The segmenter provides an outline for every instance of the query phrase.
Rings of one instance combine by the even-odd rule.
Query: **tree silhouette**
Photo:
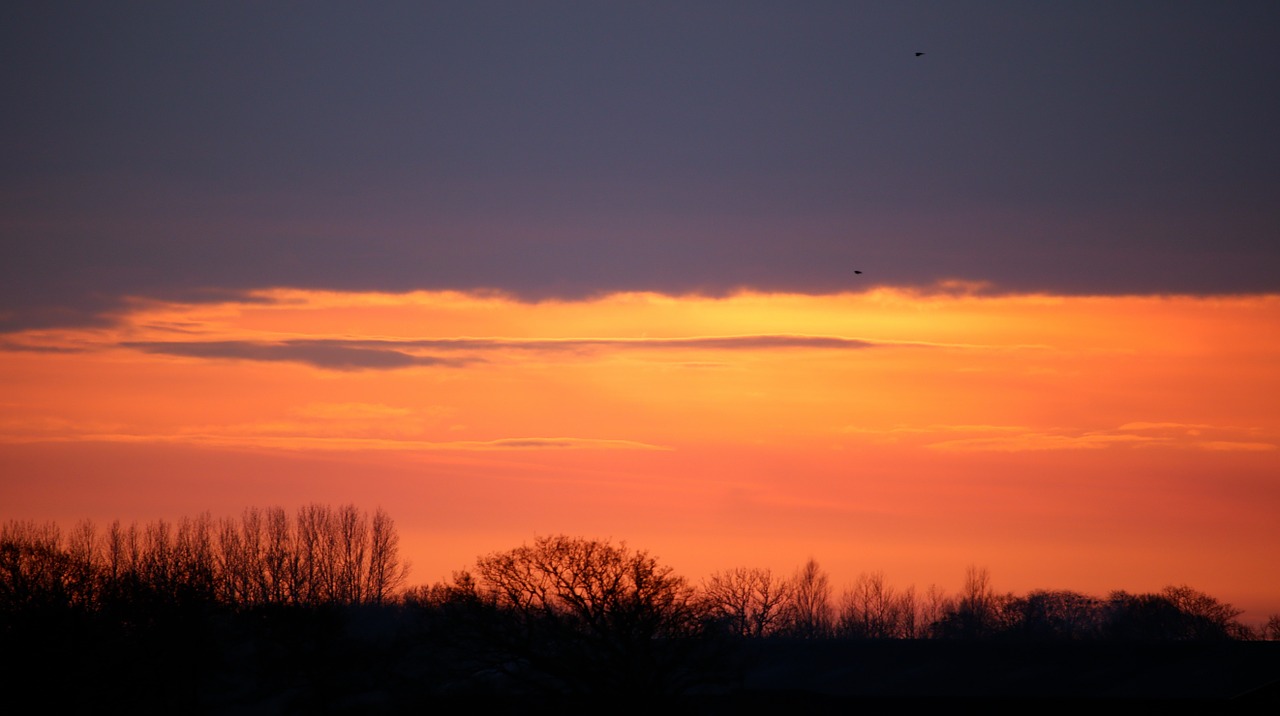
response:
[[[481,599],[497,606],[508,620],[500,637],[505,648],[518,660],[504,664],[504,670],[532,685],[552,690],[576,692],[613,691],[641,694],[680,691],[700,676],[689,661],[699,624],[693,591],[684,580],[644,551],[630,551],[626,545],[557,535],[537,538],[533,544],[481,557],[476,564],[476,592]]]
[[[1235,620],[1241,611],[1208,595],[1185,586],[1171,586],[1159,593],[1132,595],[1122,591],[1112,593],[1108,600],[1106,630],[1110,638],[1135,641],[1217,641],[1250,637],[1249,629]]]
[[[915,618],[916,608],[914,587],[899,593],[886,583],[883,572],[878,572],[860,574],[854,586],[844,592],[836,627],[836,633],[843,637],[872,639],[911,638],[915,636]]]
[[[73,567],[72,561],[61,547],[61,531],[52,523],[41,525],[31,522],[9,521],[0,530],[0,609],[8,614],[43,613],[64,608],[75,601],[68,590]]]
[[[290,521],[282,508],[246,509],[239,520],[225,519],[216,522],[206,513],[174,523],[159,519],[142,526],[114,521],[101,536],[90,521],[79,522],[65,539],[57,524],[10,521],[0,529],[0,609],[14,611],[45,603],[83,610],[112,610],[146,603],[176,605],[214,604],[241,607],[290,604],[296,605],[385,603],[393,599],[407,580],[408,566],[399,556],[399,538],[392,520],[381,508],[370,515],[349,504],[335,510],[323,505],[307,505]]]
[[[1262,626],[1259,634],[1260,638],[1270,641],[1280,641],[1280,614],[1270,614],[1268,619]]]
[[[407,580],[410,566],[408,562],[402,562],[399,556],[399,535],[395,528],[394,520],[379,507],[373,514],[369,529],[369,562],[364,593],[367,601],[377,604],[382,604],[393,598],[403,587]]]
[[[1100,638],[1104,627],[1104,602],[1097,598],[1071,591],[1061,590],[1057,591],[1037,590],[1011,601],[1007,609],[1013,616],[1013,633],[1021,638],[1040,641],[1090,640]]]
[[[740,567],[713,574],[703,582],[701,593],[701,602],[711,618],[720,621],[734,635],[744,637],[760,637],[774,634],[784,627],[791,593],[790,583],[773,575],[770,570]]]
[[[942,618],[931,627],[935,636],[944,638],[977,639],[988,638],[1000,632],[1005,623],[1003,605],[1012,598],[998,596],[991,587],[988,569],[971,565],[967,568],[964,584],[959,594],[944,613]]]
[[[788,619],[787,635],[806,639],[825,638],[831,635],[833,627],[833,617],[831,603],[832,588],[827,574],[812,557],[796,572],[791,581],[789,590]]]
[[[683,691],[791,687],[769,681],[788,671],[806,680],[835,655],[885,655],[892,671],[912,672],[915,655],[1051,657],[1065,665],[1078,655],[1243,654],[1276,654],[1266,649],[1170,644],[1280,638],[1280,614],[1255,633],[1237,621],[1241,610],[1184,585],[1146,594],[1113,593],[1104,599],[1064,590],[1003,595],[993,591],[988,571],[971,566],[955,599],[932,586],[921,595],[891,587],[881,572],[864,573],[842,595],[838,616],[832,612],[829,576],[811,559],[785,581],[766,570],[743,567],[713,574],[696,589],[648,553],[605,541],[553,536],[479,558],[473,570],[456,572],[451,582],[403,590],[406,572],[394,523],[386,513],[312,504],[291,514],[280,508],[249,508],[235,518],[196,517],[98,528],[85,520],[64,531],[53,523],[10,521],[0,526],[0,641],[21,662],[5,673],[14,684],[42,683],[52,710],[85,711],[101,703],[131,703],[143,711],[240,711],[268,704],[290,711],[359,710],[370,696],[395,694],[395,706],[418,708],[435,694],[532,692],[648,695]],[[815,644],[821,638],[905,639],[927,635],[961,640],[1151,642],[1147,644],[919,645]],[[841,663],[842,674],[854,663],[874,670],[878,656]]]

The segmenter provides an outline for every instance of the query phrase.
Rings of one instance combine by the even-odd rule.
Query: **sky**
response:
[[[397,522],[417,584],[443,580],[478,557],[552,532],[628,541],[697,580],[719,569],[755,565],[786,574],[813,556],[840,586],[880,569],[891,584],[958,588],[968,564],[987,566],[997,589],[1151,590],[1184,583],[1234,603],[1255,620],[1280,611],[1280,529],[1280,201],[1279,6],[1269,2],[745,2],[6,3],[0,19],[0,483],[0,519],[144,520],[316,502],[386,508]]]

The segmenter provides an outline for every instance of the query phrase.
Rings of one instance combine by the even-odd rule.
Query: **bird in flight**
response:
[[[857,274],[862,274],[862,271],[860,270],[854,270],[854,273]]]
[[[915,52],[915,56],[918,57],[919,57],[925,54],[924,52]]]

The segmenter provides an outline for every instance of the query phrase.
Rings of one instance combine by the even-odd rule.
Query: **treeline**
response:
[[[544,616],[577,613],[582,622],[595,624],[619,608],[618,599],[653,599],[654,619],[690,624],[739,638],[978,639],[1200,641],[1230,639],[1280,639],[1280,615],[1256,631],[1237,620],[1240,610],[1187,586],[1170,586],[1159,592],[1136,594],[1119,591],[1100,597],[1067,590],[1036,590],[1023,595],[995,592],[987,570],[970,567],[961,591],[951,596],[933,585],[924,591],[891,587],[882,572],[865,573],[839,594],[826,573],[813,559],[786,577],[766,569],[743,567],[716,572],[694,586],[646,553],[606,542],[557,536],[538,538],[533,544],[479,558],[473,570],[458,571],[452,582],[406,588],[409,566],[401,557],[395,523],[381,507],[370,514],[350,504],[336,508],[311,503],[290,514],[280,507],[248,508],[239,517],[215,519],[207,513],[173,523],[161,519],[144,524],[113,522],[102,529],[85,520],[65,534],[54,522],[10,521],[0,527],[0,612],[11,614],[44,607],[91,609],[122,603],[206,603],[232,607],[389,604],[442,608],[461,599],[527,615],[535,610]],[[610,574],[608,584],[592,584]]]
[[[1134,594],[1118,590],[1103,598],[1067,590],[1036,590],[1023,595],[995,592],[986,569],[969,567],[962,590],[952,596],[933,585],[921,594],[913,587],[894,589],[880,572],[861,574],[854,584],[837,594],[827,573],[812,559],[787,577],[759,568],[739,568],[716,572],[695,586],[675,575],[643,551],[629,552],[624,545],[557,536],[540,538],[530,545],[480,558],[474,570],[456,573],[452,582],[408,589],[404,599],[410,604],[443,607],[460,600],[485,603],[501,609],[559,619],[575,614],[582,624],[599,625],[602,616],[623,608],[623,599],[648,599],[668,613],[663,621],[681,624],[694,623],[720,634],[740,638],[837,639],[1019,639],[1045,641],[1119,640],[1144,641],[1202,641],[1280,638],[1280,616],[1275,616],[1258,632],[1237,620],[1243,611],[1187,586],[1169,586],[1159,592]]]
[[[213,519],[208,513],[173,523],[161,519],[142,525],[115,521],[101,531],[91,521],[82,521],[66,534],[54,523],[10,521],[0,527],[0,613],[12,614],[61,608],[92,611],[124,606],[221,605],[232,607],[382,604],[398,598],[409,570],[399,555],[399,538],[392,520],[381,508],[370,515],[351,505],[334,508],[315,504],[302,507],[291,516],[281,507],[246,509],[238,518]]]
[[[441,694],[626,692],[640,694],[703,692],[748,687],[749,654],[786,653],[786,649],[829,641],[895,644],[924,647],[1009,641],[1034,645],[1205,644],[1280,638],[1280,616],[1256,632],[1239,622],[1239,609],[1188,587],[1169,587],[1157,593],[1092,596],[1068,591],[996,592],[984,569],[971,568],[960,591],[896,589],[879,572],[865,574],[839,593],[814,559],[787,576],[756,568],[724,569],[694,584],[647,552],[613,542],[552,535],[483,557],[445,582],[407,588],[408,565],[400,558],[396,527],[386,512],[308,505],[291,514],[280,508],[250,508],[234,519],[209,516],[99,528],[86,521],[65,532],[52,524],[12,521],[0,527],[0,641],[31,658],[9,673],[15,684],[46,682],[45,693],[66,695],[68,708],[88,707],[102,692],[123,703],[148,693],[149,707],[204,710],[252,708],[286,699],[288,709],[313,710],[347,702],[361,709],[367,699],[389,699],[399,706],[418,706]]]
[[[407,590],[403,600],[428,642],[446,654],[456,682],[467,682],[468,675],[483,674],[510,689],[564,693],[599,692],[658,693],[688,691],[723,682],[742,667],[742,656],[785,643],[835,641],[990,642],[1004,640],[1049,647],[1067,642],[1169,644],[1225,642],[1257,636],[1236,620],[1241,611],[1188,587],[1171,587],[1154,594],[1115,593],[1101,599],[1072,592],[1035,591],[1024,596],[995,593],[986,570],[970,568],[963,589],[952,597],[933,587],[918,596],[913,588],[894,590],[880,573],[866,574],[837,596],[827,573],[813,559],[785,578],[764,569],[743,568],[717,572],[695,586],[645,552],[602,541],[548,535],[518,548],[486,555],[448,581]]]
[[[1036,590],[1023,595],[995,592],[987,570],[970,567],[961,591],[952,596],[932,585],[921,595],[914,586],[899,590],[888,584],[882,572],[865,573],[837,596],[817,562],[811,561],[788,579],[778,578],[766,570],[741,568],[711,575],[702,590],[705,607],[738,636],[786,636],[808,638],[873,639],[1009,639],[1047,641],[1123,640],[1140,641],[1206,641],[1263,637],[1280,638],[1280,618],[1275,618],[1258,634],[1236,619],[1243,612],[1187,586],[1170,586],[1157,593],[1132,594],[1119,590],[1101,598],[1068,590]]]

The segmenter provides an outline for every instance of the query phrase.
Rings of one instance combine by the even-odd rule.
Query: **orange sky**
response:
[[[695,581],[713,570],[743,565],[789,571],[813,555],[842,587],[863,571],[882,570],[896,586],[957,588],[967,564],[987,565],[998,589],[1146,590],[1183,582],[1248,609],[1247,620],[1279,612],[1280,416],[1280,297],[1135,297],[988,296],[960,284],[925,293],[888,289],[837,295],[740,294],[722,298],[621,294],[580,301],[525,303],[494,295],[452,293],[366,294],[269,290],[244,301],[198,304],[138,302],[111,327],[30,331],[0,341],[0,498],[6,518],[109,520],[235,514],[247,506],[317,502],[387,508],[400,528],[417,583],[436,581],[484,554],[551,532],[620,539],[653,552]]]

